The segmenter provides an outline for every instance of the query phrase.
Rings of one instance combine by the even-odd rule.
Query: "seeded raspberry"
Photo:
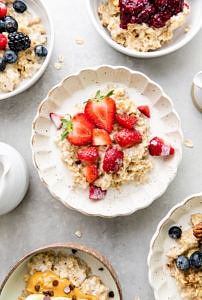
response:
[[[5,4],[6,3],[0,2],[0,18],[4,18],[6,16],[7,12],[7,8]]]
[[[0,50],[5,49],[8,41],[7,40],[7,39],[4,35],[0,33]]]

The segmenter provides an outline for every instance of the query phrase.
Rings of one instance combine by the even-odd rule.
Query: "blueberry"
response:
[[[178,269],[184,271],[189,269],[190,265],[189,260],[186,256],[182,255],[181,255],[177,257],[176,261],[176,265]]]
[[[4,20],[0,19],[0,33],[5,32],[6,31],[5,27],[5,23]]]
[[[181,237],[182,231],[180,227],[178,226],[173,226],[169,228],[168,233],[169,236],[174,239],[179,239]]]
[[[14,8],[16,12],[21,13],[22,13],[27,10],[27,8],[26,4],[22,1],[14,1],[13,5],[13,9]]]
[[[7,63],[12,64],[16,62],[18,58],[18,57],[17,53],[12,50],[6,50],[4,54],[4,59]]]
[[[5,58],[0,57],[0,71],[4,71],[6,67],[6,63],[4,59]]]
[[[202,269],[202,253],[200,251],[196,251],[192,253],[190,257],[190,264],[193,268],[198,270],[201,269]]]
[[[18,30],[18,24],[16,20],[11,16],[7,16],[4,18],[5,28],[8,33],[14,32]]]
[[[37,45],[34,50],[35,50],[35,53],[39,56],[43,57],[47,56],[48,52],[47,48],[42,45]]]
[[[200,242],[199,245],[199,250],[202,254],[202,242]]]

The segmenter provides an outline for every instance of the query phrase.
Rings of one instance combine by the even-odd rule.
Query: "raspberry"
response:
[[[9,47],[11,50],[18,51],[25,50],[30,47],[31,43],[29,36],[21,32],[11,32],[13,33],[9,33],[8,38],[9,41],[8,42]]]
[[[5,49],[7,44],[7,39],[4,35],[0,33],[0,50]]]
[[[5,17],[7,13],[7,9],[6,5],[2,2],[0,2],[0,18],[1,18]]]

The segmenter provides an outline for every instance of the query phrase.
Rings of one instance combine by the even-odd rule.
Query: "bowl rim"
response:
[[[50,29],[50,34],[48,37],[48,54],[45,58],[40,68],[33,76],[33,77],[27,79],[27,82],[18,87],[14,90],[10,92],[0,94],[0,101],[6,100],[23,92],[28,89],[36,83],[43,74],[45,71],[50,61],[52,54],[54,46],[54,35],[55,37],[54,31],[54,27],[52,18],[48,8],[45,5],[44,1],[42,0],[36,0],[33,2],[37,1],[39,1],[38,2],[46,15],[48,23],[48,25]],[[32,0],[28,0],[32,2],[34,1]]]
[[[72,249],[80,251],[92,256],[96,259],[100,261],[110,273],[115,283],[120,299],[121,300],[123,300],[122,291],[120,283],[114,268],[113,268],[111,264],[106,257],[96,250],[86,245],[72,242],[57,242],[55,243],[47,244],[40,246],[33,250],[32,250],[19,259],[11,268],[8,272],[0,286],[0,296],[6,284],[10,277],[16,270],[24,261],[41,252],[60,249]]]
[[[174,52],[178,50],[184,46],[193,39],[195,35],[199,32],[202,27],[202,19],[201,17],[201,22],[197,25],[199,26],[194,26],[194,30],[191,31],[191,34],[188,35],[176,44],[172,45],[167,48],[163,49],[162,48],[149,52],[142,52],[130,49],[123,46],[114,41],[107,33],[105,28],[103,28],[102,24],[97,22],[97,20],[92,8],[92,4],[94,3],[94,0],[87,0],[87,9],[90,16],[92,22],[97,31],[100,35],[111,47],[120,52],[124,54],[132,57],[141,58],[154,58],[163,56]]]
[[[121,65],[117,66],[108,65],[104,64],[105,65],[100,65],[93,67],[89,67],[81,69],[77,72],[70,74],[64,78],[50,89],[46,96],[39,105],[36,113],[32,123],[32,131],[31,135],[30,144],[32,151],[32,160],[41,181],[48,189],[51,195],[57,200],[61,201],[67,208],[78,211],[83,214],[89,216],[93,216],[91,217],[98,216],[104,218],[113,218],[119,216],[125,216],[130,215],[139,210],[149,206],[153,201],[163,195],[170,184],[174,179],[177,173],[177,171],[182,159],[182,148],[183,134],[181,126],[181,120],[178,113],[175,109],[173,101],[171,99],[160,85],[155,81],[149,77],[144,73],[140,71],[133,70],[127,67]],[[162,95],[164,95],[171,105],[173,110],[175,111],[175,115],[178,120],[179,124],[178,131],[179,131],[181,144],[180,153],[178,162],[176,166],[175,174],[173,176],[169,181],[168,185],[156,196],[150,200],[149,204],[143,205],[140,207],[136,207],[131,210],[127,212],[121,213],[122,212],[117,212],[112,215],[107,214],[103,212],[97,213],[93,213],[77,207],[73,206],[57,195],[48,182],[44,178],[41,173],[40,168],[36,160],[36,154],[34,148],[34,140],[36,123],[40,115],[42,108],[46,103],[51,94],[58,88],[60,88],[66,80],[69,80],[69,78],[82,74],[82,72],[91,71],[95,72],[103,68],[107,68],[113,71],[113,72],[122,69],[127,71],[131,74],[135,74],[143,76],[149,82],[155,85],[161,91]]]

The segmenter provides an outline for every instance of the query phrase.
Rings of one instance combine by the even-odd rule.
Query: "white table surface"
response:
[[[124,299],[133,300],[137,295],[142,299],[154,299],[153,292],[149,286],[148,277],[147,257],[151,238],[155,231],[158,223],[167,213],[172,206],[181,201],[190,194],[202,191],[202,140],[201,136],[202,120],[202,114],[196,109],[191,100],[191,85],[194,74],[202,69],[202,30],[197,34],[191,42],[176,52],[160,58],[146,59],[138,59],[126,56],[117,52],[105,43],[95,30],[89,18],[85,0],[65,0],[44,0],[52,15],[55,31],[55,45],[51,61],[43,77],[32,87],[27,91],[8,100],[0,101],[0,140],[16,148],[24,157],[28,166],[30,177],[30,183],[28,191],[24,199],[18,207],[10,213],[0,217],[0,282],[17,259],[18,259],[29,251],[41,245],[54,242],[70,241],[85,244],[94,248],[108,258],[116,270],[122,286]],[[60,81],[69,74],[76,73],[82,68],[98,66],[102,64],[122,65],[144,73],[159,84],[171,98],[180,117],[185,140],[190,139],[195,147],[189,148],[183,145],[183,158],[176,177],[163,196],[154,201],[152,205],[129,216],[110,219],[105,219],[98,217],[89,217],[65,207],[51,196],[47,189],[41,182],[32,162],[30,143],[31,125],[39,104],[43,100],[50,88]],[[60,70],[55,69],[54,65],[60,54],[64,55],[64,61]],[[76,230],[81,230],[83,234],[81,238],[75,235]],[[75,41],[81,38],[85,43],[79,46]]]

